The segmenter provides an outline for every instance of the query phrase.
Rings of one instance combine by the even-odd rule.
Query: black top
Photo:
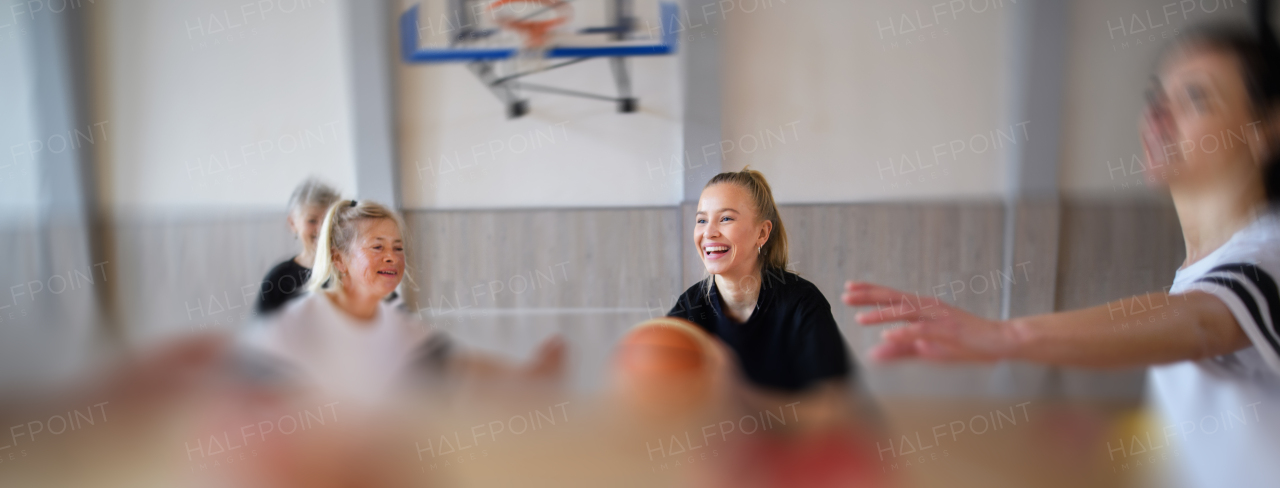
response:
[[[292,258],[274,266],[267,274],[262,283],[256,306],[256,311],[261,314],[267,314],[277,310],[284,306],[288,301],[301,295],[305,292],[305,285],[310,276],[311,270],[298,264]]]
[[[742,369],[749,380],[756,385],[781,390],[793,391],[805,389],[819,380],[848,377],[852,370],[845,342],[832,315],[829,304],[817,287],[793,273],[782,271],[766,271],[755,310],[745,323],[738,323],[722,312],[722,301],[717,288],[712,281],[709,300],[702,281],[690,287],[679,299],[668,315],[689,320],[727,344],[737,354]]]

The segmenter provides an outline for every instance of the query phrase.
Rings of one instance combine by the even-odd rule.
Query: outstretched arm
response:
[[[1133,297],[1086,309],[998,321],[977,317],[933,297],[923,297],[868,283],[848,282],[842,299],[847,305],[877,307],[857,314],[857,319],[863,326],[907,321],[907,326],[885,330],[882,334],[884,341],[871,351],[873,359],[884,361],[913,357],[942,361],[989,361],[1012,359],[1057,365],[1102,368],[1142,366],[1209,357],[1229,353],[1252,344],[1226,305],[1214,295],[1198,291],[1182,294],[1155,293]]]
[[[495,356],[475,351],[459,350],[452,341],[443,336],[437,336],[424,344],[418,353],[417,363],[434,373],[469,379],[504,379],[508,378],[543,379],[555,380],[563,376],[565,354],[567,346],[562,337],[555,336],[543,342],[536,351],[534,356],[526,365],[516,365]]]

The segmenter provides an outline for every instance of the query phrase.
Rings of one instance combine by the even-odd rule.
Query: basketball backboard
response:
[[[634,13],[635,0],[444,0],[426,5],[414,5],[400,16],[401,55],[406,63],[464,63],[508,108],[508,117],[519,117],[528,112],[528,102],[520,93],[534,91],[617,102],[620,113],[635,112],[638,102],[632,93],[626,58],[634,56],[655,56],[672,54],[676,51],[679,8],[675,3],[640,2],[656,8],[654,14],[639,16]],[[617,96],[595,94],[522,82],[521,77],[597,58],[608,58],[616,86]]]

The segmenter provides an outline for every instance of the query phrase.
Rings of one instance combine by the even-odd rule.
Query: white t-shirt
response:
[[[1250,347],[1218,357],[1154,367],[1149,372],[1150,399],[1163,418],[1158,432],[1135,439],[1125,439],[1118,447],[1134,454],[1132,460],[1161,462],[1170,484],[1194,487],[1280,487],[1280,329],[1280,293],[1276,279],[1280,274],[1280,215],[1272,211],[1236,233],[1228,242],[1204,258],[1177,272],[1170,294],[1202,291],[1213,294],[1224,302],[1253,343]]]
[[[380,302],[376,317],[369,321],[361,321],[338,309],[324,293],[310,293],[291,302],[276,315],[246,331],[243,342],[251,348],[266,352],[290,365],[307,382],[326,394],[375,403],[389,393],[389,389],[433,334],[426,325],[387,302]]]

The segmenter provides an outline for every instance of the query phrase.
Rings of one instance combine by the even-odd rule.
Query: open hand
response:
[[[849,306],[873,306],[877,308],[857,313],[856,320],[863,325],[876,325],[895,322],[907,322],[907,326],[884,330],[881,335],[884,341],[871,350],[872,360],[887,361],[909,358],[918,358],[940,361],[969,361],[986,362],[1009,358],[1014,351],[1017,341],[1016,330],[1005,322],[990,320],[975,316],[933,297],[923,297],[870,283],[849,281],[841,300]]]

